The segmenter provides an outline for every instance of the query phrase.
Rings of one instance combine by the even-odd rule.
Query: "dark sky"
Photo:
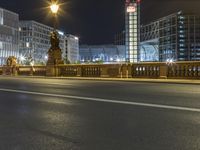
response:
[[[113,43],[114,35],[124,29],[124,0],[60,0],[65,4],[61,6],[63,11],[59,18],[59,29],[71,34],[79,36],[81,44],[109,44]],[[158,18],[180,10],[193,11],[200,14],[200,0],[142,0],[141,7],[141,21],[143,25]],[[48,10],[44,8],[47,7],[47,0],[0,0],[0,7],[2,7],[15,12],[19,14],[21,20],[34,20],[52,26],[51,22],[52,18],[48,15]]]

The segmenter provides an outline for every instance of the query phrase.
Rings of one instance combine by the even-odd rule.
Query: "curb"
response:
[[[95,78],[87,77],[54,77],[38,76],[2,76],[0,77],[11,78],[35,78],[48,79],[52,79],[69,80],[86,80],[103,81],[111,81],[128,82],[134,82],[151,83],[158,83],[175,84],[187,84],[200,85],[200,80],[179,79],[149,79],[143,78],[145,79],[137,78],[97,78],[93,77]]]

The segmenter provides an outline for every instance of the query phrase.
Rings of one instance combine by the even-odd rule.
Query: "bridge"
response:
[[[129,63],[113,64],[71,64],[65,65],[43,66],[1,66],[0,69],[0,75],[4,75],[25,76],[45,76],[68,77],[91,77],[114,78],[148,78],[157,79],[161,78],[172,79],[200,79],[200,61],[190,61],[192,62],[186,61],[188,62],[174,62],[170,63],[158,62],[132,63],[134,64]]]

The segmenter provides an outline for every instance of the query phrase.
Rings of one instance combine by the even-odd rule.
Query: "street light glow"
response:
[[[24,61],[25,59],[25,57],[24,56],[20,56],[20,61]]]
[[[167,65],[171,65],[175,62],[173,58],[169,59],[167,59],[166,62]]]
[[[55,3],[52,3],[50,7],[51,10],[53,14],[57,14],[59,7],[59,5]]]
[[[59,34],[63,36],[64,34],[64,32],[58,31]]]
[[[45,54],[45,60],[49,59],[48,58],[47,54],[46,56]]]
[[[77,37],[73,38],[76,40],[79,40],[79,38]]]

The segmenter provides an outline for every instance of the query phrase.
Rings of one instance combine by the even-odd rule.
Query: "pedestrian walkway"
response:
[[[199,84],[200,86],[200,80],[188,79],[155,79],[139,78],[98,78],[82,77],[60,77],[62,78],[71,79],[86,80],[93,80],[108,81],[120,81],[135,82],[142,82],[157,83],[166,83],[181,84]]]

